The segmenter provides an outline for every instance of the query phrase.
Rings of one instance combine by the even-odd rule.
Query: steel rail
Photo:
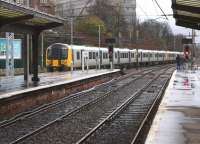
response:
[[[149,73],[150,73],[154,70],[148,70],[148,72],[133,79],[133,80],[129,82],[124,85],[120,86],[113,90],[108,92],[102,96],[89,102],[82,106],[73,110],[66,114],[43,126],[23,136],[11,142],[10,144],[14,144],[19,143],[31,136],[38,133],[44,129],[52,125],[57,122],[62,121],[62,119],[66,118],[67,117],[75,114],[88,107],[92,105],[94,105],[99,102],[103,100],[105,98],[109,96],[110,96],[111,93],[126,86],[127,85],[141,78]]]
[[[137,141],[142,131],[142,130],[145,125],[145,124],[147,121],[152,112],[155,107],[156,104],[160,98],[163,94],[166,88],[168,83],[169,83],[170,78],[168,78],[168,79],[163,85],[160,91],[159,92],[159,93],[153,103],[148,111],[148,112],[140,125],[140,126],[131,143],[132,144],[136,144]]]
[[[161,73],[158,75],[153,79],[149,82],[142,88],[136,92],[128,99],[122,104],[114,111],[107,117],[103,120],[94,128],[83,137],[77,142],[75,143],[77,144],[81,144],[87,141],[87,139],[91,136],[99,129],[104,125],[107,123],[108,123],[122,111],[127,107],[129,106],[129,104],[133,102],[136,98],[142,94],[144,90],[150,86],[154,81],[160,77],[161,74],[162,76],[162,73]]]
[[[92,88],[87,90],[86,90],[82,92],[77,93],[70,95],[69,96],[56,101],[48,104],[45,104],[31,111],[20,113],[22,114],[18,115],[11,119],[3,122],[4,123],[0,123],[0,128],[8,126],[18,121],[19,120],[23,120],[21,119],[27,118],[39,113],[39,112],[44,111],[48,109],[58,105],[69,101],[72,100],[76,99],[76,98],[84,96],[84,95],[89,93],[90,92],[96,88]],[[103,84],[104,86],[105,88],[106,86],[106,85],[113,81],[113,79]],[[100,84],[95,87],[101,86],[101,84]]]
[[[21,120],[32,116],[39,113],[39,112],[44,111],[48,109],[68,101],[73,100],[84,95],[90,93],[88,92],[93,92],[91,91],[96,89],[95,88],[91,88],[91,89],[83,91],[84,92],[81,92],[70,95],[69,96],[56,101],[48,104],[45,104],[31,111],[21,113],[18,115],[17,115],[11,119],[3,121],[4,122],[0,123],[0,128],[8,126],[18,121],[19,120]],[[103,84],[103,88],[104,87],[106,87],[109,83],[113,82],[117,82],[123,80],[132,75],[135,75],[140,73],[144,73],[146,71],[147,73],[152,70],[158,68],[156,67],[157,68],[146,69],[140,72],[133,72],[129,74],[127,74],[116,79],[115,80],[113,79]],[[97,88],[99,87],[102,86],[102,84],[100,84],[95,87]]]

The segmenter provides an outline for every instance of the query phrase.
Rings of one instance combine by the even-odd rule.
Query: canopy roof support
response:
[[[32,80],[33,82],[37,82],[39,81],[38,74],[38,63],[39,43],[38,45],[39,40],[39,36],[42,31],[45,30],[64,25],[65,20],[59,17],[58,17],[41,12],[34,10],[34,9],[12,3],[7,2],[2,0],[0,0],[0,31],[3,32],[17,32],[27,34],[27,33],[32,34],[32,41],[33,47],[32,58],[33,63],[32,66],[33,72],[33,76]],[[27,49],[27,45],[25,48]]]

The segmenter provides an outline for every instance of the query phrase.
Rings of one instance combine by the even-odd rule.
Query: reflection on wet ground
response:
[[[146,142],[146,144],[200,144],[200,124],[199,126],[200,120],[200,71],[180,71],[174,73],[165,94],[158,111],[155,118]]]

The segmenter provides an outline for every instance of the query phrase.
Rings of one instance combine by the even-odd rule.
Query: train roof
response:
[[[51,45],[48,48],[54,45],[59,44],[57,45],[62,45],[68,47],[72,47],[73,49],[82,50],[90,50],[99,51],[99,50],[107,52],[108,50],[108,48],[104,47],[99,48],[99,47],[88,46],[82,45],[72,45],[61,43],[55,43]],[[177,54],[181,55],[185,54],[183,52],[171,51],[166,51],[150,50],[138,49],[138,52],[151,53],[162,53],[173,54]],[[115,53],[116,51],[125,52],[136,52],[136,49],[120,48],[114,48]]]

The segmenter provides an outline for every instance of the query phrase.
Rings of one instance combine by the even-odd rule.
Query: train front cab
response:
[[[47,71],[49,72],[56,71],[54,70],[62,71],[70,69],[72,64],[72,48],[65,44],[54,44],[50,46],[49,46],[46,51],[46,61]]]

